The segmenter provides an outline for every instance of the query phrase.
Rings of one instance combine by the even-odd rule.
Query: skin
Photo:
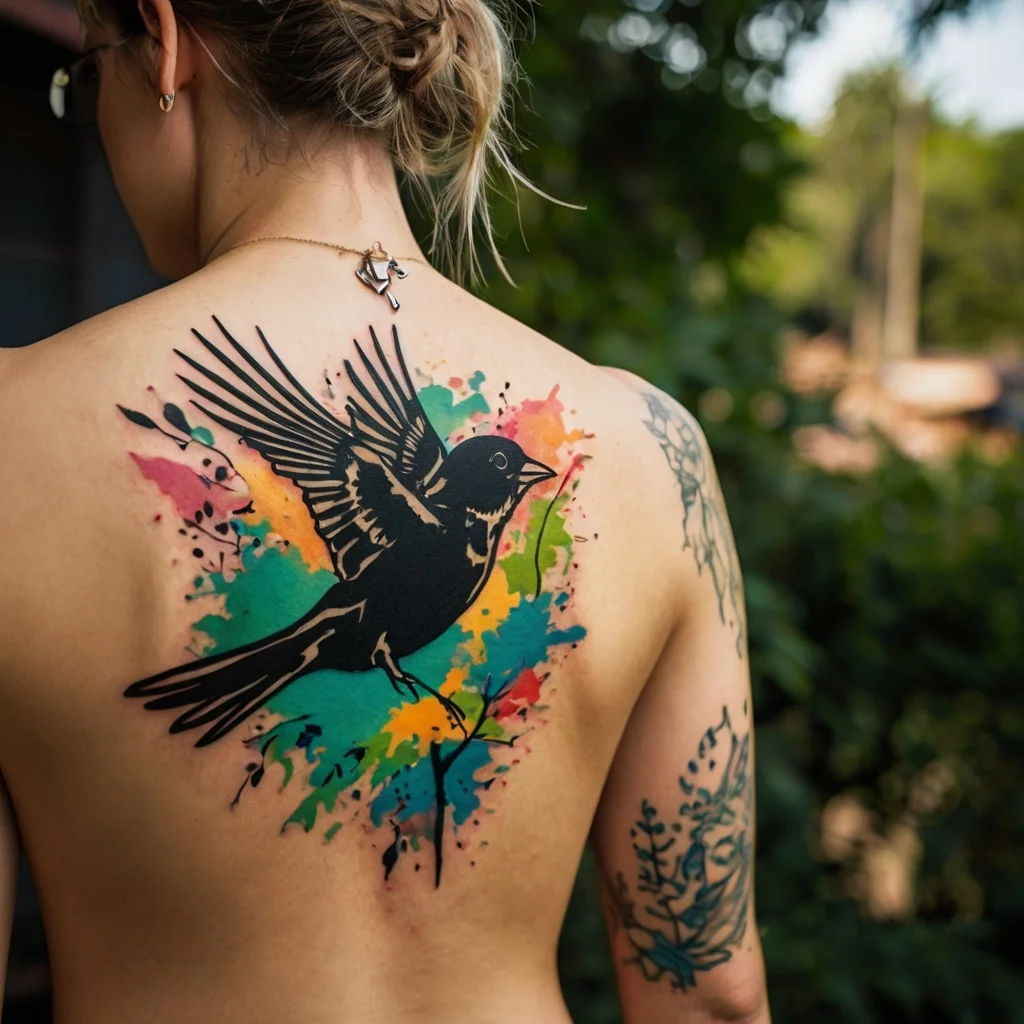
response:
[[[555,947],[583,845],[592,836],[605,875],[637,873],[630,833],[643,798],[672,809],[685,760],[709,725],[750,698],[747,661],[720,617],[714,586],[683,545],[679,486],[648,427],[642,380],[594,367],[479,301],[422,263],[386,154],[376,144],[316,127],[262,159],[252,148],[250,127],[225,100],[227,87],[205,48],[176,21],[169,0],[143,3],[151,39],[140,47],[102,50],[99,125],[119,189],[154,265],[177,283],[26,349],[0,354],[0,435],[13,440],[0,453],[5,492],[0,518],[0,806],[0,964],[6,956],[19,844],[37,881],[49,941],[57,1024],[188,1020],[224,1024],[255,1020],[565,1023],[569,1018],[556,982]],[[352,337],[394,316],[384,302],[352,278],[352,259],[315,247],[275,242],[226,251],[242,240],[277,234],[321,237],[360,247],[378,238],[410,268],[398,321],[409,363],[511,382],[516,397],[546,395],[556,384],[572,422],[596,436],[578,494],[587,519],[572,524],[588,537],[576,605],[589,637],[558,670],[548,723],[536,732],[488,824],[489,849],[473,868],[451,857],[442,887],[381,884],[379,851],[357,829],[343,831],[329,847],[298,831],[277,836],[283,803],[267,790],[229,814],[224,797],[238,786],[238,757],[226,743],[201,750],[167,736],[165,721],[120,696],[126,684],[178,664],[188,615],[172,532],[155,531],[156,499],[124,454],[136,437],[114,407],[155,383],[166,401],[188,402],[172,350],[214,312],[231,324],[260,323],[299,378],[315,383],[326,364],[352,355]],[[748,926],[729,961],[703,974],[686,994],[643,978],[623,927],[612,927],[612,944],[627,1022],[768,1021],[762,958],[752,906]],[[90,23],[88,46],[113,40],[110,28]],[[177,96],[170,115],[158,110],[159,95]]]

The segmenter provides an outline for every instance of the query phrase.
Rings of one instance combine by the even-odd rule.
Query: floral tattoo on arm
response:
[[[621,870],[608,885],[609,915],[615,927],[622,926],[633,952],[624,962],[637,964],[649,981],[669,980],[672,989],[685,992],[697,984],[697,975],[730,960],[746,931],[752,884],[753,848],[749,726],[742,732],[735,729],[725,706],[719,723],[705,730],[695,758],[688,763],[686,775],[678,779],[683,798],[675,820],[645,798],[631,832],[637,874],[632,886]]]

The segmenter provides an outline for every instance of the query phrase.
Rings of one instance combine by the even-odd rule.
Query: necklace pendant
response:
[[[357,277],[367,286],[388,299],[394,312],[400,308],[399,302],[391,292],[392,274],[401,279],[407,278],[408,272],[399,267],[396,259],[389,256],[377,241],[372,248],[364,251],[359,265],[355,272]]]

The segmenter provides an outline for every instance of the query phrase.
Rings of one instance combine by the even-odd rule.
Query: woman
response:
[[[89,0],[86,55],[54,80],[54,109],[72,122],[96,117],[116,182],[153,265],[176,283],[0,361],[0,418],[8,492],[0,535],[0,767],[9,797],[0,801],[0,932],[6,936],[18,837],[34,871],[48,933],[57,1021],[566,1022],[554,951],[581,850],[592,831],[606,882],[614,956],[628,1021],[768,1020],[752,902],[752,753],[741,580],[711,460],[693,418],[642,380],[592,367],[466,293],[427,264],[400,205],[398,174],[431,196],[437,254],[474,273],[473,229],[493,246],[483,191],[489,164],[511,170],[501,139],[511,57],[497,14],[479,0]]]

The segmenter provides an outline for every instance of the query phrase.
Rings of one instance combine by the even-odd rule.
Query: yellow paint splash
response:
[[[452,723],[446,711],[439,701],[430,697],[411,703],[405,703],[392,710],[389,722],[382,731],[391,736],[387,756],[393,756],[399,744],[405,741],[411,742],[422,757],[428,753],[431,743],[449,739],[460,740],[464,737],[463,731]],[[462,688],[469,673],[468,665],[451,667],[439,691],[445,696],[450,696]]]
[[[457,622],[470,636],[456,648],[457,663],[450,668],[440,689],[441,694],[449,697],[463,689],[473,663],[482,663],[485,656],[483,633],[497,629],[508,617],[510,612],[520,601],[519,593],[510,594],[506,576],[500,566],[496,566],[477,600]],[[464,733],[451,722],[443,706],[436,699],[424,698],[417,702],[403,704],[392,710],[389,722],[383,731],[390,735],[388,756],[392,756],[400,743],[407,741],[413,744],[421,756],[428,754],[431,743],[443,740],[462,740]]]
[[[461,644],[460,649],[468,653],[473,662],[480,663],[484,660],[485,652],[483,640],[483,634],[488,631],[494,631],[507,619],[512,608],[516,607],[520,601],[520,593],[510,593],[506,575],[500,565],[496,565],[483,589],[475,602],[458,620],[458,624],[462,629],[471,634],[471,638]]]
[[[247,482],[255,511],[243,518],[251,525],[266,519],[270,522],[271,530],[290,542],[298,551],[311,572],[320,569],[334,571],[326,546],[315,530],[312,517],[302,501],[300,489],[287,480],[275,474],[267,463],[254,455],[240,454],[235,460],[236,465]]]

